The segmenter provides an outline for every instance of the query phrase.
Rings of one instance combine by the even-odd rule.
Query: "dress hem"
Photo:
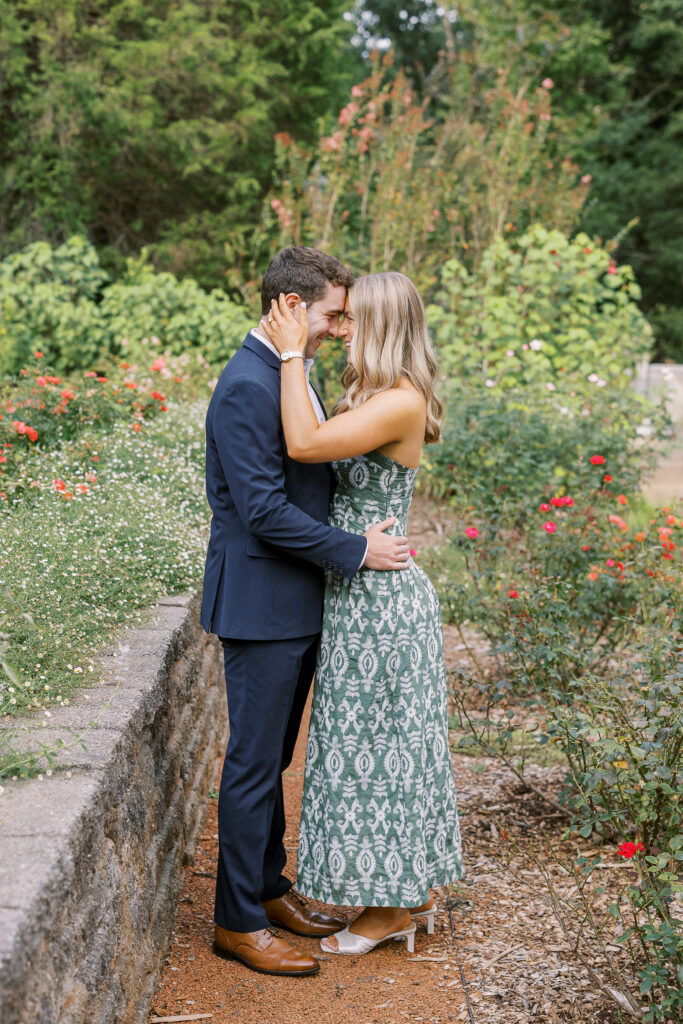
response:
[[[458,869],[456,877],[452,877],[450,872],[442,875],[438,875],[425,884],[426,888],[420,891],[421,896],[416,899],[414,896],[401,898],[397,896],[388,897],[384,902],[363,903],[347,897],[348,888],[344,891],[330,888],[324,890],[306,886],[297,878],[295,885],[296,891],[306,897],[328,905],[353,907],[357,906],[402,907],[408,908],[421,905],[429,900],[429,889],[456,883],[464,875],[461,864]]]

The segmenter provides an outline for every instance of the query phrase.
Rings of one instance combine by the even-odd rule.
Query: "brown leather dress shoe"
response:
[[[270,923],[298,935],[308,937],[325,937],[343,929],[345,923],[338,918],[326,914],[309,907],[305,899],[291,889],[282,896],[262,903]]]
[[[246,933],[234,932],[216,926],[213,950],[215,954],[225,959],[234,959],[255,971],[266,974],[297,977],[315,974],[320,970],[320,964],[316,958],[296,950],[269,929]]]

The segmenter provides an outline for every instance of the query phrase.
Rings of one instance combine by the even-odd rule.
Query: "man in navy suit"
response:
[[[206,491],[213,515],[205,571],[201,621],[204,630],[218,634],[223,645],[230,731],[219,796],[219,849],[215,911],[215,953],[265,973],[299,976],[318,972],[318,960],[294,948],[268,926],[275,925],[301,935],[323,937],[343,927],[341,920],[312,909],[283,875],[285,823],[281,775],[291,761],[314,670],[322,619],[324,569],[351,578],[361,569],[390,570],[406,568],[408,540],[383,533],[395,520],[373,525],[363,537],[328,525],[328,509],[335,482],[328,464],[300,464],[288,458],[280,417],[280,355],[262,330],[252,330],[221,374],[207,411]],[[263,317],[282,292],[293,311],[306,302],[310,334],[305,356],[308,369],[322,341],[336,336],[352,275],[339,261],[314,249],[295,247],[278,252],[264,275],[261,293]],[[320,421],[326,416],[320,398],[309,383],[309,395]]]

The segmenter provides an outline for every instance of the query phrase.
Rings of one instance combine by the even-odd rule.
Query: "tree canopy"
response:
[[[151,244],[158,260],[176,271],[192,271],[206,282],[220,278],[224,239],[247,237],[258,217],[261,196],[272,175],[275,131],[295,131],[299,137],[312,138],[317,130],[316,119],[336,103],[352,72],[350,62],[337,59],[348,47],[352,26],[342,18],[344,0],[290,0],[278,4],[261,0],[0,0],[0,107],[2,114],[0,149],[3,177],[0,222],[2,254],[40,238],[56,242],[82,230],[104,251],[129,253]]]
[[[683,0],[499,0],[495,3],[373,0],[121,0],[0,0],[0,258],[37,240],[58,244],[77,232],[89,237],[108,271],[121,272],[126,257],[146,248],[157,267],[247,296],[278,237],[271,188],[283,182],[282,152],[307,154],[294,170],[311,196],[327,188],[325,147],[337,145],[335,130],[348,107],[350,89],[375,74],[368,55],[373,44],[391,52],[387,81],[407,81],[426,124],[414,140],[423,157],[440,137],[439,159],[452,164],[452,221],[448,231],[427,231],[431,263],[445,262],[458,246],[479,251],[473,234],[494,181],[510,171],[509,189],[530,189],[529,146],[537,146],[536,167],[562,167],[567,198],[579,186],[587,198],[573,225],[605,241],[617,239],[617,259],[631,264],[643,289],[642,307],[655,327],[658,357],[683,359],[683,175],[680,170],[683,129]],[[351,142],[361,139],[358,181],[346,183],[360,191],[366,166],[363,137],[386,120],[387,108],[371,107],[349,128]],[[507,164],[489,162],[496,148],[477,143],[498,133]],[[431,200],[421,180],[425,212],[442,206],[443,180]],[[524,231],[531,218],[511,217],[504,233]],[[347,221],[331,228],[350,235],[356,230],[351,201]],[[376,154],[384,154],[388,135],[376,131]],[[471,184],[476,178],[482,207],[473,208]],[[411,157],[412,164],[433,171],[435,164]],[[498,208],[518,206],[516,194]],[[438,236],[451,248],[436,251]]]

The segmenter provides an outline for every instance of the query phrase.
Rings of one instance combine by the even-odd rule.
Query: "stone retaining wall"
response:
[[[136,1024],[146,1021],[174,922],[184,866],[192,859],[216,757],[225,750],[226,709],[220,644],[198,626],[198,598],[182,596],[161,600],[146,626],[126,634],[122,647],[104,653],[104,684],[79,694],[69,707],[53,710],[48,729],[35,721],[12,726],[16,748],[65,742],[50,778],[9,783],[0,797],[0,1023],[5,1024]],[[87,749],[74,742],[74,734],[82,735]]]

